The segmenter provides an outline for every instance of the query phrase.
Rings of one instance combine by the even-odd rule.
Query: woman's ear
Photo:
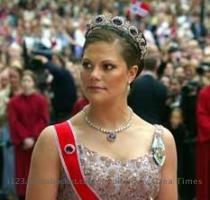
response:
[[[138,66],[136,65],[134,65],[130,67],[129,70],[129,74],[128,79],[129,83],[134,82],[132,81],[136,78],[138,71]]]

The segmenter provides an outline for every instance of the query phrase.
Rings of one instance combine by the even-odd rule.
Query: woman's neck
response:
[[[32,90],[23,91],[23,94],[27,96],[29,96],[35,92],[37,90],[34,89],[30,89]]]
[[[89,120],[96,125],[106,129],[116,129],[118,128],[127,122],[131,116],[131,111],[128,107],[126,103],[122,104],[118,104],[106,105],[97,105],[91,104],[85,109],[86,111],[85,112]]]

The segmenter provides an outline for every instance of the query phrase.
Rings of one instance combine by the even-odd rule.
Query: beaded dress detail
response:
[[[116,160],[109,157],[100,155],[100,154],[89,149],[81,144],[77,144],[77,148],[80,161],[81,169],[84,175],[85,180],[100,198],[102,200],[151,200],[156,198],[158,194],[160,188],[161,170],[165,160],[165,147],[161,136],[163,129],[161,126],[155,125],[155,130],[153,140],[150,151],[144,155],[135,159],[124,161]],[[79,200],[79,199],[70,182],[66,174],[64,165],[61,170],[60,184],[58,190],[57,200]]]

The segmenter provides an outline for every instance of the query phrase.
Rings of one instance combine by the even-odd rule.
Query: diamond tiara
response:
[[[99,15],[95,17],[94,17],[87,26],[87,31],[85,37],[88,38],[89,34],[94,30],[100,28],[112,29],[113,30],[119,33],[123,33],[124,35],[128,37],[132,44],[134,44],[136,48],[140,51],[140,58],[143,59],[147,51],[147,45],[146,40],[142,32],[139,31],[136,26],[132,25],[129,21],[125,20],[123,17],[117,16],[113,17],[110,15]]]

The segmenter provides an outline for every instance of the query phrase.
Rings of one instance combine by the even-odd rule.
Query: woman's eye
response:
[[[93,66],[89,63],[84,62],[83,65],[82,63],[83,68],[87,69],[91,69],[92,67]]]
[[[105,64],[104,66],[105,70],[111,70],[115,68],[115,65],[111,64]]]

